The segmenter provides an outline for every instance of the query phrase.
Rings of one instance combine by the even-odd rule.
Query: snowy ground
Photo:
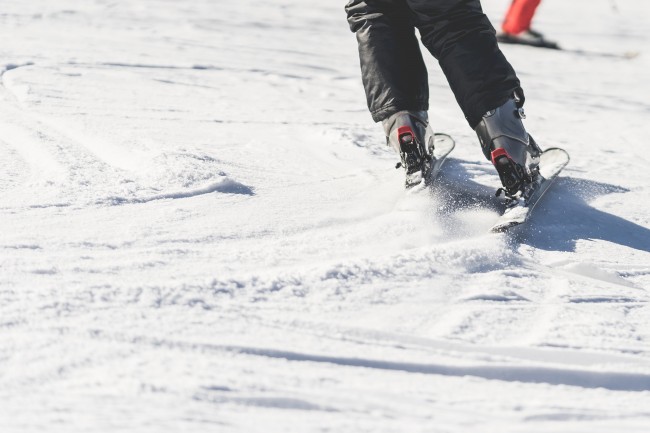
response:
[[[545,0],[539,12],[536,26],[568,48],[586,50],[591,54],[504,47],[527,91],[527,127],[543,146],[562,145],[573,160],[536,214],[530,229],[513,236],[485,234],[498,215],[497,180],[429,55],[433,128],[453,134],[458,144],[437,189],[408,195],[378,126],[370,121],[360,83],[355,40],[345,21],[342,1],[261,0],[217,1],[4,0],[0,14],[0,320],[0,430],[4,432],[523,432],[650,432],[650,152],[649,3],[636,0]],[[498,23],[508,0],[485,0],[486,12]],[[627,50],[641,53],[633,60],[621,58]]]

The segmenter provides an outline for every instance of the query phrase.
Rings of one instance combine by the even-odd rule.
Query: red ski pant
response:
[[[502,25],[502,29],[505,33],[514,34],[518,34],[526,30],[530,29],[532,19],[536,9],[542,0],[513,0]]]

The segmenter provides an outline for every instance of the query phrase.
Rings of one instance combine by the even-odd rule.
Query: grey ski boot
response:
[[[504,191],[511,198],[520,192],[524,195],[527,187],[536,181],[539,173],[538,167],[541,150],[532,137],[526,132],[521,119],[525,118],[523,108],[518,107],[518,99],[516,96],[499,107],[486,113],[475,130],[478,136],[485,157],[493,163],[499,175],[503,188],[497,191],[497,195]]]
[[[396,150],[400,156],[401,162],[397,164],[396,168],[404,167],[406,176],[405,185],[408,188],[419,184],[426,178],[431,166],[434,142],[434,134],[428,122],[428,116],[426,111],[400,111],[385,119],[382,123],[388,144]]]

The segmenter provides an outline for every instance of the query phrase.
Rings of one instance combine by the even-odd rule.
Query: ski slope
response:
[[[284,0],[195,1],[5,0],[0,15],[0,350],[0,432],[54,432],[426,432],[431,433],[650,432],[650,85],[647,72],[650,68],[650,3],[633,0],[545,0],[536,15],[536,27],[571,51],[538,50],[519,46],[502,46],[527,91],[527,128],[543,147],[561,146],[571,153],[572,161],[536,210],[529,228],[514,234],[487,234],[499,215],[498,176],[483,155],[432,57],[426,55],[431,87],[431,119],[434,130],[454,135],[457,146],[436,187],[416,193],[405,193],[396,157],[386,146],[380,127],[371,122],[360,81],[355,37],[348,30],[342,2]],[[508,0],[483,0],[486,13],[498,24]]]

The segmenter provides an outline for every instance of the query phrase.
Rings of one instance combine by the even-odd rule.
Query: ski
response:
[[[546,192],[560,173],[568,163],[570,158],[567,152],[559,148],[551,148],[544,151],[540,156],[539,171],[539,175],[523,196],[516,198],[509,197],[504,213],[492,227],[490,231],[494,233],[504,232],[512,228],[520,225],[526,222],[530,217],[536,205]]]
[[[559,50],[564,52],[586,57],[597,57],[617,59],[626,60],[631,60],[637,58],[641,53],[637,51],[611,52],[593,51],[581,49],[569,49],[559,48]]]
[[[447,157],[455,147],[455,141],[450,135],[442,133],[434,133],[434,147],[432,157],[431,167],[425,177],[425,184],[430,184],[438,175]]]

